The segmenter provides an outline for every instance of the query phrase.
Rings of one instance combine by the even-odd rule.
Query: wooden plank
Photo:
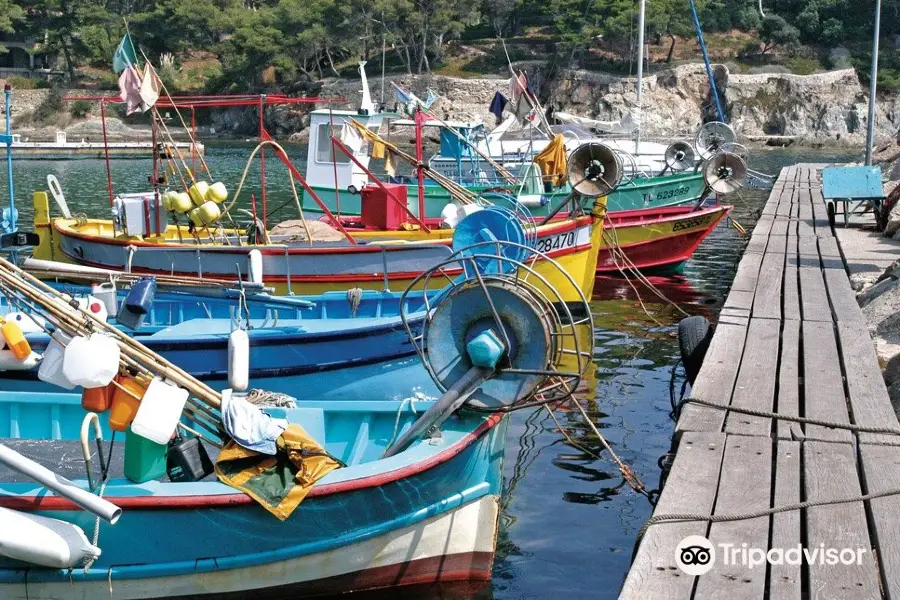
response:
[[[873,547],[876,553],[885,596],[889,598],[900,598],[900,523],[900,496],[893,495],[869,501],[870,521],[874,528]],[[866,493],[872,493],[896,488],[900,477],[900,447],[873,446],[865,444],[860,445],[861,473]]]
[[[718,323],[702,366],[691,392],[690,397],[729,405],[744,348],[748,319],[735,316],[722,316]],[[722,410],[688,404],[683,409],[676,427],[676,435],[688,431],[722,431],[725,415]]]
[[[770,237],[776,235],[787,235],[790,227],[792,231],[796,230],[792,226],[796,224],[788,219],[780,218],[775,220],[772,224],[770,233]]]
[[[838,336],[847,385],[850,408],[854,422],[862,425],[889,428],[900,429],[900,424],[891,403],[875,352],[874,345],[864,324],[849,322],[838,322]],[[859,438],[861,442],[883,441],[896,443],[900,442],[897,436],[880,434],[860,433]]]
[[[833,237],[818,237],[818,244],[819,252],[822,258],[841,258],[841,254],[836,239]]]
[[[765,252],[768,241],[768,235],[757,235],[753,234],[750,238],[744,250],[744,253],[761,253]]]
[[[833,325],[829,323],[803,320],[802,325],[802,337],[804,401],[805,417],[840,423],[850,423]],[[809,438],[832,441],[851,441],[851,435],[847,429],[833,429],[809,424],[806,428],[806,434]]]
[[[729,436],[726,442],[719,485],[719,491],[713,514],[735,514],[770,508],[772,480],[772,443],[766,438],[739,436]],[[724,558],[718,555],[715,565],[706,575],[699,578],[694,598],[727,598],[734,600],[741,598],[763,598],[766,584],[766,569],[764,564],[751,569],[742,564],[725,564]],[[767,549],[769,538],[769,517],[759,517],[731,522],[712,523],[708,538],[718,552],[721,548],[720,544],[731,544],[739,550],[745,542],[748,547]]]
[[[668,514],[689,512],[711,514],[717,492],[722,458],[725,445],[725,433],[686,433],[681,437],[673,465],[655,510],[656,514]],[[621,592],[620,599],[639,600],[654,598],[690,598],[695,578],[684,574],[675,563],[675,549],[680,541],[690,535],[706,535],[708,526],[707,522],[668,523],[652,526],[642,540]]]
[[[754,296],[754,292],[745,291],[732,289],[727,297],[723,306],[723,310],[727,309],[734,310],[741,310],[746,311],[748,317],[753,304]]]
[[[881,598],[875,560],[871,553],[865,510],[862,501],[826,506],[811,507],[806,512],[806,546],[811,550],[821,547],[842,549],[846,548],[866,550],[860,565],[824,564],[812,560],[809,566],[809,588],[812,597],[841,599]],[[803,470],[806,494],[806,499],[810,501],[853,497],[862,494],[853,446],[845,444],[809,441],[804,444]]]
[[[818,252],[817,237],[808,235],[804,236],[798,237],[798,252],[800,256],[816,259],[811,263],[818,265],[819,254]]]
[[[786,319],[782,325],[777,390],[777,412],[782,415],[789,416],[800,416],[800,320]],[[778,420],[776,432],[779,438],[788,439],[801,439],[803,435],[801,424],[792,421]]]
[[[773,217],[765,214],[759,218],[754,226],[753,231],[753,235],[764,235],[768,236],[771,230],[771,228],[774,222]]]
[[[778,359],[781,324],[778,320],[768,319],[752,318],[749,324],[744,350],[730,405],[769,412],[774,409],[776,384],[775,375],[778,370]],[[771,419],[733,412],[729,412],[726,419],[725,432],[730,433],[737,433],[746,435],[769,436],[772,428]]]
[[[783,254],[772,254],[766,253],[760,269],[753,306],[752,316],[757,318],[780,319],[782,314],[782,280],[785,268]]]
[[[802,315],[804,320],[817,321],[826,321],[831,322],[832,318],[822,272],[818,267],[800,265],[799,270],[800,292]]]
[[[775,487],[772,506],[782,506],[799,502],[801,483],[800,475],[801,453],[799,442],[779,440],[775,452]],[[801,565],[780,564],[770,566],[767,597],[780,600],[801,600]],[[799,511],[788,511],[772,515],[772,526],[771,548],[780,548],[784,549],[795,547],[801,539],[801,520]]]
[[[762,260],[762,255],[754,253],[744,255],[739,264],[731,289],[736,289],[742,291],[755,291],[760,267]]]
[[[862,333],[867,341],[872,341],[868,338],[866,322],[844,269],[824,268],[823,273],[835,320],[839,322],[852,323],[862,328]]]
[[[811,223],[801,219],[797,221],[797,233],[801,238],[810,238],[815,240],[816,235],[816,231]]]
[[[768,243],[766,247],[766,253],[784,254],[786,250],[786,245],[788,237],[789,236],[773,235],[768,238]]]
[[[782,305],[783,315],[785,319],[801,319],[801,314],[799,284],[799,274],[796,253],[796,243],[795,246],[794,255],[788,254],[784,270],[783,281],[783,288],[782,292],[783,298]]]

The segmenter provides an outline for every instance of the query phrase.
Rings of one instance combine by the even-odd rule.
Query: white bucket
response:
[[[68,390],[77,387],[67,379],[63,371],[63,364],[66,345],[71,341],[71,337],[60,331],[57,331],[52,334],[51,340],[46,349],[43,356],[38,373],[38,378],[46,382]]]
[[[64,352],[63,373],[67,380],[74,384],[87,388],[105,387],[109,384],[118,372],[120,355],[120,349],[115,340],[102,334],[94,333],[88,338],[80,336],[74,338],[68,344]]]
[[[156,376],[151,382],[143,396],[131,428],[134,433],[159,444],[167,444],[175,430],[188,396],[188,391],[166,382]]]
[[[228,378],[229,386],[235,391],[245,391],[249,385],[249,340],[248,333],[242,329],[236,329],[230,333],[228,341]]]
[[[82,565],[89,559],[95,559],[100,556],[101,550],[89,542],[82,529],[71,523],[38,515],[23,513],[5,508],[0,508],[0,555],[32,564],[55,569],[66,569]]]
[[[92,285],[92,296],[104,304],[106,309],[107,315],[114,315],[118,313],[117,293],[115,284],[111,282],[106,282]]]

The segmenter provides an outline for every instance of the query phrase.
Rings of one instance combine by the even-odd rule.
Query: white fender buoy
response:
[[[16,358],[10,350],[0,350],[0,371],[21,371],[33,369],[41,362],[41,355],[32,351],[30,354],[23,359]]]
[[[7,321],[15,323],[24,334],[36,333],[43,332],[46,325],[46,320],[42,317],[38,315],[32,315],[21,312],[11,312],[2,317]]]
[[[57,178],[52,174],[48,174],[46,179],[49,190],[62,214],[64,218],[71,220],[72,216]]]
[[[118,372],[119,367],[120,351],[118,344],[113,338],[95,332],[88,337],[78,336],[72,339],[65,348],[63,360],[63,373],[67,380],[74,384],[87,388],[105,387],[109,384]]]
[[[242,329],[236,329],[230,333],[228,341],[228,378],[229,386],[235,391],[245,391],[249,386],[249,337],[246,331]]]
[[[249,278],[251,283],[262,285],[263,283],[263,261],[261,253],[258,249],[252,249],[249,253]]]
[[[99,548],[91,544],[81,528],[75,525],[61,520],[20,512],[5,508],[0,508],[0,555],[32,564],[50,568],[65,569],[76,567],[99,557],[102,552]]]

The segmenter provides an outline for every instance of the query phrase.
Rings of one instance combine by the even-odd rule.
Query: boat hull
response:
[[[597,264],[597,274],[628,272],[628,266],[615,249],[620,249],[634,266],[644,273],[666,274],[679,271],[704,239],[731,210],[731,206],[723,205],[697,210],[675,207],[658,210],[634,211],[622,213],[610,218],[604,226],[604,233]]]
[[[666,207],[698,201],[706,187],[701,173],[688,172],[626,181],[607,197],[607,207],[610,212]],[[314,192],[332,213],[347,216],[360,215],[361,201],[359,194],[352,194],[346,190],[335,192],[334,188],[313,187]],[[433,183],[425,185],[425,210],[427,218],[442,218],[441,211],[453,199],[448,191],[439,185]],[[560,191],[545,196],[545,203],[543,207],[529,209],[536,217],[546,213],[549,207],[566,196],[569,191]],[[407,188],[408,209],[418,216],[418,192],[416,184],[410,183]],[[472,192],[498,191],[514,194],[516,189],[507,185],[485,186],[469,186]],[[305,192],[303,200],[303,210],[315,214],[323,214],[321,207]]]
[[[316,430],[315,419],[297,420],[317,439],[331,439],[325,446],[352,466],[331,472],[312,487],[307,497],[286,521],[276,519],[248,497],[218,482],[133,484],[121,479],[110,480],[104,497],[124,509],[116,526],[101,523],[99,533],[100,558],[87,572],[32,568],[13,560],[0,558],[0,596],[8,600],[73,598],[83,600],[108,597],[111,587],[114,598],[293,598],[445,582],[484,581],[489,580],[497,536],[506,418],[468,415],[448,426],[441,441],[420,443],[390,459],[375,460],[393,428],[400,403],[351,402],[331,412],[362,412],[352,428],[339,429],[349,416],[339,414],[327,425],[328,436]],[[73,522],[86,531],[92,531],[95,519],[67,501],[29,483],[0,483],[0,506]],[[68,417],[61,425],[63,436],[71,440],[80,420],[77,396],[58,394],[24,407],[22,401],[12,403],[31,415],[22,433],[51,418]],[[383,441],[362,451],[368,458],[359,459],[359,438]],[[293,409],[293,413],[322,410],[326,403],[304,403],[304,409]],[[73,399],[62,406],[58,400],[63,395]],[[413,413],[404,412],[407,425]]]
[[[353,246],[346,243],[317,244],[312,247],[302,243],[266,246],[195,244],[182,243],[172,240],[147,241],[113,236],[110,221],[89,220],[84,224],[65,219],[54,219],[46,225],[35,224],[42,241],[34,257],[66,261],[84,265],[151,275],[171,274],[234,281],[239,273],[249,273],[249,250],[258,249],[263,257],[263,283],[274,288],[277,294],[313,295],[355,288],[402,291],[410,286],[421,273],[448,259],[452,252],[450,230],[435,231],[430,237],[418,232],[389,232],[365,238],[368,243]],[[596,247],[591,243],[592,217],[586,216],[573,219],[566,219],[538,229],[536,246],[559,264],[561,271],[544,260],[537,260],[534,266],[561,295],[564,302],[579,303],[582,293],[589,298],[593,290],[592,264],[596,261]],[[462,273],[458,265],[449,265],[442,270],[450,278]],[[389,236],[396,236],[402,243],[387,243]]]

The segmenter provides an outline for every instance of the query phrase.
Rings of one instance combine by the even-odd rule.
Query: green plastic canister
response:
[[[168,444],[158,444],[135,433],[129,427],[126,432],[124,464],[124,473],[127,478],[136,483],[140,483],[158,479],[167,473],[167,456]]]

